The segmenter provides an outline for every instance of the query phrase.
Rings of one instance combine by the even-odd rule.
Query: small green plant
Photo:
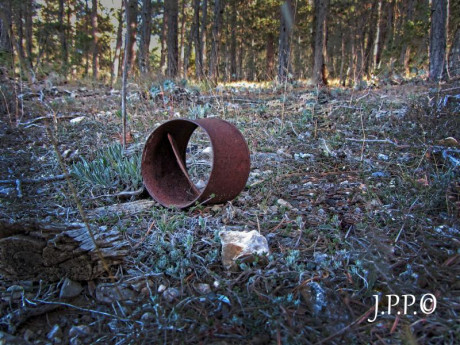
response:
[[[190,107],[188,113],[189,118],[194,119],[205,118],[210,113],[211,107],[208,103],[207,103],[202,106],[203,105],[197,105],[193,107]]]
[[[97,151],[93,159],[89,159],[81,158],[79,162],[73,164],[71,171],[72,175],[88,186],[94,188],[124,190],[135,190],[140,188],[142,184],[142,180],[140,172],[141,153],[136,153],[130,156],[124,155],[121,145],[118,143]]]

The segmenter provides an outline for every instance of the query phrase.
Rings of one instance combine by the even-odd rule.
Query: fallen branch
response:
[[[403,147],[409,147],[406,145],[400,145],[393,141],[389,139],[361,139],[349,138],[345,138],[345,140],[354,142],[371,143],[375,143],[390,144],[400,148]]]
[[[21,179],[16,179],[0,180],[0,184],[14,184],[18,185],[18,180],[20,185],[21,184],[28,184],[52,182],[62,180],[64,180],[66,177],[65,173],[60,175],[43,177],[33,179],[29,178]]]

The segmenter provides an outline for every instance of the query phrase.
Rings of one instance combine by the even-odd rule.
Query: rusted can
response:
[[[145,187],[151,196],[163,206],[185,208],[198,202],[209,204],[220,203],[234,199],[245,187],[250,172],[250,154],[247,144],[239,130],[233,125],[221,119],[209,118],[196,120],[180,119],[171,120],[161,125],[150,134],[145,144],[142,157],[141,170]],[[188,143],[192,134],[198,127],[202,128],[209,138],[213,152],[212,168],[206,186],[200,191],[189,178],[186,166],[186,152]]]

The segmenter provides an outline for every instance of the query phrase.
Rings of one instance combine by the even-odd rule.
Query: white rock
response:
[[[91,330],[89,326],[85,325],[75,325],[77,326],[72,326],[70,330],[69,331],[69,337],[72,337],[87,336],[91,334]]]
[[[173,301],[181,295],[180,291],[176,288],[170,287],[163,292],[163,296],[168,302],[172,302]]]
[[[158,288],[157,292],[160,293],[164,292],[165,291],[167,287],[165,285],[161,284]]]
[[[196,186],[198,189],[202,189],[206,187],[206,182],[204,182],[204,181],[200,179],[196,184]]]
[[[291,204],[283,199],[278,199],[277,202],[277,204],[281,206],[281,207],[285,207],[289,209],[291,209],[294,207]]]
[[[237,259],[243,258],[243,257],[249,261],[254,254],[258,254],[269,253],[268,243],[265,237],[261,235],[255,230],[249,232],[231,231],[227,231],[223,230],[219,234],[222,244],[222,261],[225,268],[228,269],[233,267]]]
[[[210,147],[206,147],[202,152],[203,154],[207,154],[211,155],[213,152],[212,147],[208,146]]]
[[[62,336],[62,331],[59,325],[55,324],[51,330],[47,335],[47,337],[49,340],[53,340],[56,341],[57,339],[61,340],[60,339]],[[57,342],[61,342],[59,341],[57,341]]]
[[[195,285],[197,291],[201,294],[207,294],[211,292],[211,289],[209,284],[203,283],[199,283]]]
[[[81,284],[68,278],[65,278],[61,288],[59,297],[62,299],[65,298],[72,298],[78,296],[81,292],[83,288],[82,288]]]
[[[80,116],[75,118],[74,118],[70,120],[70,123],[75,124],[77,124],[81,122],[85,119],[85,116]]]

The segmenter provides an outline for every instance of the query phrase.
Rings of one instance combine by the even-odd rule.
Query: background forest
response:
[[[447,57],[459,46],[460,5],[457,1],[437,0],[342,0],[310,1],[300,0],[283,2],[276,0],[258,1],[224,0],[118,1],[75,0],[39,1],[3,0],[0,25],[2,64],[20,66],[24,79],[43,78],[53,71],[65,79],[89,77],[112,84],[122,75],[124,52],[127,52],[127,66],[132,66],[133,74],[141,77],[165,75],[169,78],[179,78],[217,81],[290,79],[311,79],[316,83],[326,84],[330,80],[341,85],[359,85],[361,81],[392,76],[411,77],[428,75],[430,42],[434,44],[432,50]],[[446,77],[458,75],[458,68],[453,65],[458,59],[453,56],[451,66],[436,60]],[[433,22],[442,30],[430,39],[430,26],[432,13],[438,14]],[[8,53],[14,51],[14,58]]]
[[[0,344],[187,344],[242,345],[319,344],[460,345],[460,0],[441,0],[0,0]],[[164,207],[147,193],[141,171],[147,136],[169,120],[227,121],[241,131],[250,153],[250,174],[240,194],[232,200],[212,205],[197,201],[186,209]],[[223,135],[212,142],[204,130],[196,129],[179,158],[176,139],[168,134],[165,151],[175,155],[179,176],[187,179],[187,186],[166,182],[164,192],[198,192],[204,189],[214,165],[215,143],[229,142]],[[223,248],[238,249],[241,245],[225,243],[231,230],[241,236],[256,235],[264,250],[234,258]],[[234,188],[234,178],[224,182]]]

